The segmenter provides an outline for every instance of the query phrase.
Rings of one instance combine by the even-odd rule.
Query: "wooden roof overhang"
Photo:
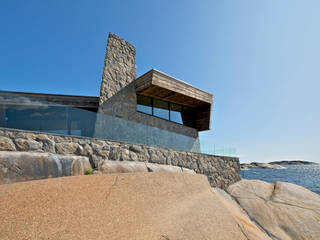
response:
[[[192,108],[194,111],[194,128],[198,129],[199,131],[208,130],[211,128],[211,110],[213,102],[213,95],[197,88],[182,81],[167,75],[157,70],[153,69],[146,73],[135,80],[135,85],[137,93],[142,95],[164,100]]]

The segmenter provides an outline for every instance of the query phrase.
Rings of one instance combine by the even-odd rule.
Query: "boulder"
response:
[[[11,139],[10,139],[6,137],[0,137],[0,151],[15,151],[16,149],[16,148],[14,144]]]
[[[140,172],[173,172],[180,173],[182,172],[195,174],[196,173],[192,170],[175,166],[168,165],[164,165],[152,163],[143,162],[135,161],[120,161],[104,160],[100,165],[97,170],[102,173],[119,173]]]
[[[43,134],[39,134],[38,136],[37,134],[36,140],[42,143],[42,147],[45,152],[48,152],[55,153],[55,142],[51,139],[47,136],[49,135]]]
[[[145,163],[143,162],[123,161],[118,161],[106,160],[101,163],[97,170],[103,173],[120,173],[139,172],[148,172],[148,169]]]
[[[60,154],[74,154],[78,151],[82,151],[81,150],[78,144],[73,142],[63,142],[55,144],[55,148],[57,153]]]
[[[0,184],[11,183],[23,181],[56,177],[68,176],[75,175],[80,175],[84,174],[86,169],[91,167],[91,166],[87,157],[75,156],[66,156],[48,153],[30,152],[18,152],[0,151]]]
[[[151,148],[151,146],[148,151],[149,153],[150,159],[148,160],[152,163],[165,164],[166,162],[166,158],[163,153],[159,150],[155,148]]]
[[[178,166],[166,165],[150,163],[146,163],[147,166],[149,171],[152,172],[177,172],[175,173],[181,172],[179,173],[183,172],[188,173],[195,174],[195,171],[190,169],[179,167]]]
[[[278,182],[276,183],[269,183],[257,180],[242,180],[228,187],[228,191],[246,211],[253,218],[271,235],[278,239],[320,239],[320,196],[317,194],[307,189],[297,185],[289,183]]]
[[[23,151],[42,151],[42,143],[36,141],[31,139],[16,138],[14,140],[18,149],[18,150]]]
[[[204,175],[177,173],[129,173],[125,174],[106,174],[50,179],[2,185],[0,187],[0,239],[59,239],[78,240],[97,239],[120,240],[134,239],[141,240],[196,240],[200,239],[229,240],[270,240],[270,238],[256,227],[254,223],[240,214],[233,214],[231,210],[226,208],[224,204],[225,199],[213,191]]]
[[[82,175],[86,173],[86,170],[91,169],[92,167],[87,157],[83,157],[76,156],[72,157],[74,158],[71,163],[71,175],[74,176]]]

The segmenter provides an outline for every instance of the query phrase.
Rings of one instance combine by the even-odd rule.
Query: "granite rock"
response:
[[[223,190],[219,188],[213,188],[213,190],[217,197],[221,202],[222,203],[221,207],[223,207],[227,209],[229,213],[233,216],[241,230],[245,235],[247,239],[258,240],[263,239],[267,239],[271,240],[272,239],[264,229],[260,226],[255,223],[247,214],[229,194]]]
[[[13,142],[10,138],[4,137],[0,137],[0,151],[15,151],[16,149],[16,148]]]
[[[9,129],[1,129],[0,134],[0,151],[9,150],[14,151],[27,149],[26,151],[35,152],[54,153],[67,156],[72,155],[87,157],[92,167],[96,170],[107,160],[118,161],[127,161],[176,166],[182,168],[186,171],[190,170],[207,176],[211,186],[225,189],[230,185],[240,180],[240,167],[238,158],[208,155],[197,153],[177,151],[170,149],[160,148],[143,145],[133,144],[90,138],[76,137],[38,133]]]
[[[92,169],[92,167],[87,157],[74,157],[71,163],[71,175],[73,176],[84,175],[88,169]]]
[[[198,240],[202,239],[227,240],[271,240],[268,236],[258,229],[253,222],[236,209],[231,209],[231,205],[226,207],[224,198],[212,191],[205,176],[197,174],[169,173],[128,173],[126,174],[101,174],[86,176],[78,176],[67,178],[59,178],[10,184],[0,186],[0,239],[59,239],[78,240],[97,239],[120,240],[136,239],[143,240]]]
[[[30,139],[16,138],[18,139],[14,139],[14,141],[16,145],[18,150],[21,151],[42,151],[42,145],[44,145],[40,142]]]
[[[61,154],[74,154],[79,150],[80,153],[81,151],[81,149],[79,149],[79,145],[77,143],[73,142],[60,142],[55,144],[56,152],[56,153]]]
[[[306,239],[320,239],[320,196],[317,194],[295,184],[279,182],[275,183],[271,183],[255,180],[242,180],[228,187],[228,191],[245,210],[249,215],[253,218],[271,235],[277,239],[290,240],[295,239],[299,240]]]
[[[20,152],[4,151],[0,151],[0,184],[40,179],[55,177],[69,176],[74,175],[82,175],[87,168],[91,168],[88,157],[77,156],[73,156],[69,155],[67,156],[54,154],[50,153],[30,152]]]
[[[253,163],[246,163],[240,164],[240,166],[241,170],[245,170],[251,168],[260,168],[277,169],[281,169],[285,168],[281,166],[276,164],[261,163],[255,162],[251,162]]]
[[[195,174],[196,173],[192,170],[180,167],[168,165],[163,165],[159,164],[142,162],[134,161],[116,161],[106,160],[99,164],[101,165],[96,169],[101,173],[119,173],[140,172],[165,172],[182,173],[182,172],[191,174]]]
[[[148,169],[145,163],[143,162],[123,161],[114,161],[106,160],[98,167],[98,171],[102,172],[103,173],[119,173],[138,172],[148,172]]]

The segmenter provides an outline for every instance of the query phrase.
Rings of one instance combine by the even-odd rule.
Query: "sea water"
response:
[[[253,168],[246,170],[241,170],[241,177],[245,179],[256,179],[265,181],[270,182],[288,182],[296,184],[304,187],[316,193],[320,194],[320,165],[281,165],[285,168],[281,169],[271,169]]]

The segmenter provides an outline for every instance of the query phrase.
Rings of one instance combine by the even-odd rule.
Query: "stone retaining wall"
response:
[[[117,142],[99,139],[50,134],[47,134],[34,132],[0,128],[0,151],[46,152],[64,155],[75,155],[88,157],[93,168],[99,169],[103,164],[105,160],[124,161],[137,161],[177,166],[194,170],[197,173],[203,174],[207,176],[211,186],[225,189],[230,185],[240,180],[240,166],[238,158],[209,155],[196,153],[177,151],[169,149],[159,148],[144,145],[140,145],[121,142]]]

